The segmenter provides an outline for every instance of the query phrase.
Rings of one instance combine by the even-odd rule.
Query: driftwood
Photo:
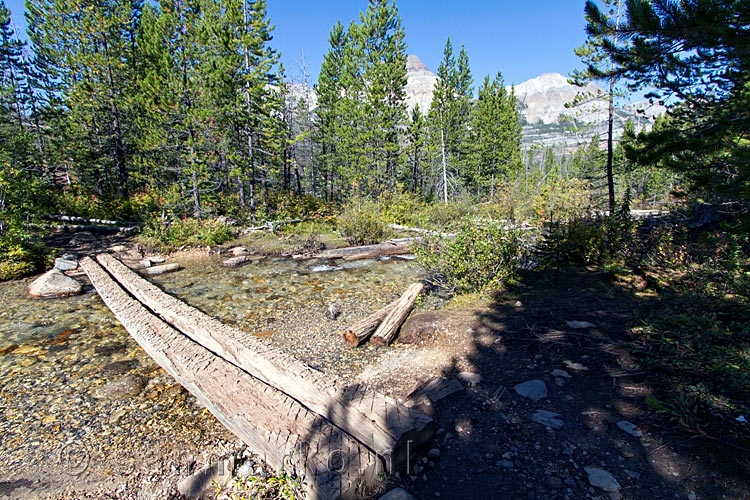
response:
[[[420,234],[431,235],[436,235],[445,238],[454,238],[456,234],[452,233],[448,233],[430,230],[425,229],[421,228],[416,228],[395,224],[388,224],[389,228],[400,231],[415,232]]]
[[[346,329],[342,335],[346,343],[351,346],[355,347],[363,343],[375,330],[392,309],[395,305],[397,301],[395,301],[380,309]]]
[[[32,229],[52,229],[60,231],[87,231],[110,232],[117,232],[128,233],[137,231],[138,227],[134,226],[125,227],[123,226],[99,225],[84,225],[64,224],[60,225],[52,224],[44,224],[28,223],[23,226]]]
[[[80,262],[104,302],[143,349],[163,368],[202,403],[219,421],[244,441],[272,467],[300,476],[305,497],[329,500],[355,498],[358,490],[372,484],[383,470],[381,461],[376,454],[319,414],[311,411],[298,401],[194,342],[153,314],[129,295],[93,260],[86,258]]]
[[[269,230],[267,231],[275,232],[277,228],[283,225],[298,223],[314,220],[314,218],[302,218],[298,219],[281,220],[273,221],[266,221],[263,225],[252,227],[247,228],[243,231],[246,233],[249,233]]]
[[[302,363],[295,358],[242,331],[232,328],[167,294],[154,285],[130,270],[111,255],[101,254],[96,258],[108,272],[132,295],[156,314],[202,346],[262,381],[304,404],[307,409],[325,417],[335,426],[347,432],[358,441],[384,458],[386,467],[390,471],[406,458],[408,442],[415,448],[432,436],[434,425],[431,419],[409,409],[394,399],[374,392],[361,385],[343,385]]]
[[[380,244],[324,250],[313,254],[300,254],[292,256],[295,260],[319,258],[320,259],[336,259],[341,258],[345,260],[354,260],[384,256],[400,255],[412,252],[406,243],[389,241]]]
[[[136,226],[139,224],[135,222],[119,221],[72,216],[58,215],[46,215],[45,219],[54,221],[71,222],[81,222],[89,224],[123,226]]]
[[[398,330],[411,311],[416,300],[424,289],[423,283],[413,283],[396,302],[373,334],[371,341],[376,345],[385,346],[389,345],[395,337]]]

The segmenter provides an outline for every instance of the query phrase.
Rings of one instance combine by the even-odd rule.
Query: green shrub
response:
[[[387,222],[380,209],[380,205],[372,200],[355,197],[345,206],[344,211],[340,214],[336,221],[338,230],[342,236],[352,245],[362,245],[373,244],[384,240],[390,235],[390,231],[387,226]]]
[[[426,206],[416,194],[403,190],[402,186],[398,185],[395,189],[383,192],[378,198],[384,218],[389,222],[409,226],[419,225],[420,221],[419,216],[424,210]]]
[[[524,260],[525,252],[521,231],[506,228],[503,224],[496,222],[474,223],[465,220],[460,226],[454,238],[428,237],[415,247],[415,254],[420,265],[433,276],[435,280],[458,293],[468,293],[503,287],[516,276],[518,265]]]
[[[21,228],[13,225],[5,228],[0,239],[0,281],[16,279],[45,270],[51,263],[51,253],[43,244]]]
[[[147,245],[168,249],[186,245],[191,246],[219,245],[232,239],[234,235],[231,227],[216,219],[205,219],[201,221],[190,218],[176,219],[164,226],[158,222],[153,222],[147,225],[143,230],[140,237]]]

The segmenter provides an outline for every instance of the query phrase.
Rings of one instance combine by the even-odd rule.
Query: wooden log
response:
[[[143,349],[163,368],[202,403],[219,421],[244,441],[272,467],[300,477],[306,498],[317,498],[327,500],[355,498],[358,491],[374,482],[383,468],[378,456],[320,415],[310,411],[297,401],[197,344],[154,315],[136,300],[132,298],[93,260],[87,257],[80,263],[104,302]]]
[[[46,215],[45,219],[54,221],[73,222],[83,222],[89,224],[98,224],[120,226],[136,226],[139,224],[135,222],[120,221],[101,219],[60,215]]]
[[[323,415],[335,425],[384,458],[389,473],[406,458],[408,442],[412,450],[431,438],[435,423],[429,418],[409,409],[394,399],[374,392],[363,386],[359,386],[355,396],[347,393],[347,387],[276,348],[240,330],[230,327],[171,296],[135,273],[109,254],[100,254],[96,258],[112,276],[129,292],[141,302],[172,325],[201,345],[270,385],[284,392],[314,412]],[[373,411],[373,401],[387,410],[381,413]]]
[[[49,224],[44,224],[28,223],[23,226],[32,229],[51,229],[59,231],[88,231],[111,232],[115,232],[130,233],[138,230],[138,228],[134,226],[129,227],[102,225],[81,225],[65,224],[61,225]]]
[[[392,309],[396,305],[397,301],[395,301],[380,309],[363,319],[357,322],[345,330],[342,334],[344,341],[350,346],[355,347],[363,343],[376,329]]]
[[[295,260],[316,258],[323,259],[335,259],[342,258],[346,260],[354,260],[366,258],[375,258],[381,256],[406,254],[412,252],[407,244],[388,241],[388,242],[373,245],[369,245],[326,250],[312,254],[301,254],[292,256]]]
[[[400,327],[411,311],[416,300],[424,289],[423,283],[413,283],[396,302],[394,306],[378,327],[372,336],[371,340],[375,345],[385,346],[389,345],[395,337]]]
[[[421,228],[416,228],[395,224],[388,224],[389,228],[399,231],[414,232],[421,234],[430,235],[435,235],[440,236],[444,238],[454,238],[456,234],[452,233],[448,233],[430,230],[425,229]]]

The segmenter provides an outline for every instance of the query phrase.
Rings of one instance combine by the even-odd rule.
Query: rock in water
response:
[[[246,247],[239,246],[231,249],[229,251],[232,255],[236,257],[239,256],[246,254],[248,251]]]
[[[146,386],[148,381],[145,377],[135,374],[129,374],[94,390],[94,396],[99,399],[122,399],[126,397],[138,395]]]
[[[172,272],[181,269],[180,264],[176,263],[167,264],[156,266],[151,267],[145,269],[145,272],[150,275],[157,275],[162,274],[168,272]]]
[[[250,262],[250,259],[246,256],[241,255],[239,256],[233,257],[226,260],[221,263],[221,267],[227,267],[232,268],[241,266]]]
[[[311,272],[317,273],[318,272],[322,272],[337,271],[343,269],[341,266],[319,265],[318,266],[314,266],[311,268]]]
[[[603,469],[596,467],[588,466],[584,468],[588,476],[588,480],[592,486],[597,487],[607,492],[618,492],[621,487],[620,485],[611,473]]]
[[[547,391],[546,384],[541,380],[532,380],[516,385],[513,389],[521,396],[537,401],[546,397],[548,393]]]
[[[30,297],[35,298],[47,298],[62,297],[81,294],[82,288],[81,283],[65,275],[58,269],[54,268],[38,278],[27,287],[27,292]]]
[[[560,414],[544,410],[537,410],[532,416],[532,421],[554,429],[559,429],[563,427],[563,422],[558,418],[562,416]]]

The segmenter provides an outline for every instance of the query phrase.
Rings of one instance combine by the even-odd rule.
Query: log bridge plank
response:
[[[283,352],[239,330],[232,328],[165,293],[108,254],[101,254],[97,258],[103,269],[90,259],[85,259],[82,265],[91,278],[93,273],[99,278],[91,280],[97,288],[113,285],[123,293],[105,303],[115,312],[121,302],[133,302],[143,309],[144,313],[179,335],[187,342],[208,352],[207,356],[221,360],[216,362],[231,373],[242,374],[242,382],[214,384],[207,388],[202,399],[211,400],[207,406],[229,428],[255,449],[269,457],[269,463],[280,460],[278,451],[271,457],[268,442],[260,442],[267,437],[293,434],[293,423],[260,418],[261,426],[281,427],[281,431],[272,431],[261,438],[248,436],[248,431],[238,426],[236,417],[222,420],[223,411],[236,411],[255,422],[246,407],[261,396],[232,395],[235,407],[219,401],[223,395],[213,395],[247,383],[247,391],[264,395],[271,394],[299,407],[299,412],[293,409],[283,414],[307,415],[316,420],[315,427],[325,424],[331,428],[323,434],[337,436],[334,441],[344,444],[345,459],[352,462],[361,479],[350,478],[350,472],[332,471],[330,463],[325,469],[338,478],[335,487],[318,488],[320,498],[338,498],[330,492],[338,488],[341,494],[350,491],[359,480],[368,481],[380,466],[391,472],[407,457],[409,451],[430,439],[435,428],[432,420],[389,397],[376,393],[361,385],[344,385],[315,370]],[[175,369],[162,365],[189,390],[200,392],[200,383],[208,383],[201,374],[194,374],[183,383]],[[144,348],[160,364],[170,361],[171,350],[167,344],[159,348]],[[117,316],[138,342],[138,322],[127,323]],[[299,471],[305,472],[306,462],[300,466],[295,465]],[[341,450],[334,450],[333,455],[342,459]],[[326,484],[314,478],[312,485]],[[120,286],[138,300],[130,299]],[[161,317],[164,321],[150,315],[150,311]],[[358,457],[354,460],[347,458],[350,453]],[[304,444],[299,437],[290,440]],[[287,441],[287,447],[300,451]],[[290,456],[287,449],[281,456]],[[323,467],[323,461],[314,467]],[[120,284],[112,282],[109,275]]]
[[[319,415],[310,411],[288,396],[209,351],[155,316],[136,300],[130,297],[102,268],[89,258],[84,258],[81,264],[104,302],[143,349],[163,368],[212,412],[218,420],[249,445],[272,466],[298,475],[302,480],[303,489],[310,498],[334,499],[356,497],[358,488],[364,483],[373,481],[383,468],[379,457]]]

